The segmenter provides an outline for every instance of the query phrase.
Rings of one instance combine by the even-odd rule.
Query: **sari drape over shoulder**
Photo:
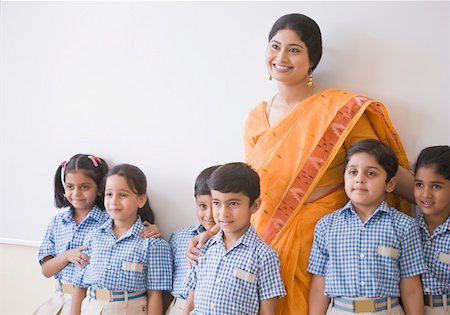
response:
[[[282,277],[288,294],[277,303],[277,314],[290,315],[306,315],[311,275],[306,272],[316,222],[325,215],[343,206],[348,200],[343,188],[343,166],[346,150],[352,144],[365,138],[376,138],[388,144],[395,152],[399,160],[399,165],[408,168],[408,161],[399,138],[382,103],[344,90],[328,89],[307,98],[273,126],[269,126],[265,101],[253,109],[248,116],[244,133],[246,160],[260,175],[262,205],[252,218],[252,224],[260,236],[277,251],[280,257]],[[311,193],[316,187],[333,186],[339,187],[315,201],[305,203]],[[395,196],[387,196],[390,205],[410,215],[410,203]]]

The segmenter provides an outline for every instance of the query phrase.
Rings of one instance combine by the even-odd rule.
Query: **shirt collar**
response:
[[[433,234],[438,233],[443,233],[448,230],[450,230],[450,217],[448,217],[446,221],[435,229],[433,232]],[[419,227],[420,228],[428,232],[428,226],[424,218],[424,217],[423,213],[421,213],[416,217],[416,221]]]
[[[136,221],[127,232],[122,235],[117,241],[129,237],[139,237],[140,233],[145,229],[145,226],[143,225],[141,220],[139,216],[138,217]],[[114,219],[110,218],[99,228],[105,231],[113,235],[114,235],[114,231],[112,230],[113,220]]]
[[[249,226],[249,227],[245,233],[239,238],[229,251],[230,251],[241,244],[246,246],[250,246],[255,243],[254,242],[257,237],[257,236],[256,232],[252,226]],[[215,243],[219,244],[223,244],[224,247],[226,245],[225,244],[223,240],[223,232],[221,229],[218,234],[214,236],[211,240],[211,245]]]
[[[197,235],[207,230],[200,224],[198,224],[193,226],[191,231],[192,233]]]
[[[345,214],[349,214],[351,213],[357,215],[356,211],[351,201],[350,201],[340,210],[339,211],[339,215]],[[392,210],[385,201],[383,201],[374,212],[371,217],[372,217],[378,213],[379,212],[385,212],[389,214],[393,211]]]
[[[96,204],[89,212],[85,219],[80,223],[80,224],[88,220],[94,220],[98,222],[102,222],[105,214],[104,215],[104,210],[101,210]],[[62,218],[63,223],[66,224],[71,223],[69,222],[75,221],[73,216],[75,209],[72,205],[64,214]]]

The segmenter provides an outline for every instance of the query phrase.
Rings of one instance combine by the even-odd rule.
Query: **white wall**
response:
[[[157,217],[157,222],[166,238],[175,229],[195,222],[193,183],[198,173],[207,166],[243,159],[242,130],[246,115],[251,108],[276,93],[275,83],[268,81],[264,63],[267,34],[273,22],[281,15],[300,11],[314,18],[321,27],[324,41],[324,56],[315,73],[315,80],[323,87],[334,86],[353,90],[385,102],[411,161],[424,146],[450,143],[449,116],[449,2],[443,2],[123,2],[9,2],[1,1],[1,51],[0,156],[0,242],[23,240],[39,243],[50,219],[56,212],[53,205],[53,174],[60,162],[79,152],[97,154],[113,164],[127,162],[141,167],[148,176],[150,200]]]

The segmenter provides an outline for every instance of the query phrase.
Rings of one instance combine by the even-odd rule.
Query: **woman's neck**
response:
[[[289,86],[284,84],[278,83],[278,90],[277,101],[282,105],[292,108],[294,107],[307,98],[314,94],[315,88],[314,86],[308,86],[304,83],[293,86]]]

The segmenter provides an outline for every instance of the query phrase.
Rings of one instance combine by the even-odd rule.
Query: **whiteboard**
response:
[[[1,22],[0,185],[0,241],[39,244],[50,218],[58,212],[53,203],[53,175],[60,162],[77,153],[93,153],[106,159],[111,166],[123,162],[137,165],[146,173],[149,185],[148,194],[159,226],[166,239],[173,230],[196,222],[193,192],[194,181],[199,172],[210,165],[243,160],[242,130],[249,109],[276,94],[276,83],[267,79],[264,59],[268,30],[279,16],[294,12],[301,12],[315,19],[321,27],[324,43],[324,57],[315,72],[314,79],[321,87],[336,87],[353,90],[386,103],[393,122],[401,137],[410,160],[425,146],[450,143],[449,117],[449,2],[77,2],[15,2],[1,1]]]

